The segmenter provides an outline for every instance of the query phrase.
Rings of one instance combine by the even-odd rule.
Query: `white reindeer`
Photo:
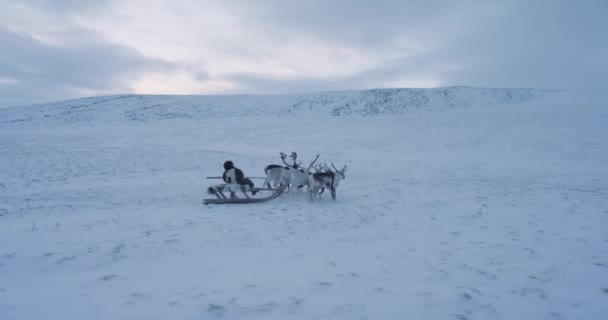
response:
[[[286,166],[277,165],[273,164],[266,167],[265,172],[267,176],[264,184],[270,186],[270,182],[274,182],[275,187],[282,184],[289,186],[293,186],[297,188],[301,188],[309,185],[308,182],[309,171],[320,156],[317,154],[316,158],[311,163],[307,169],[303,169],[301,166],[301,162],[297,162],[297,153],[293,151],[290,157],[292,158],[292,164],[286,163],[286,153],[280,152],[281,159]]]
[[[340,182],[340,181],[345,179],[345,173],[347,169],[346,165],[340,170],[337,169],[332,162],[332,166],[335,171],[321,171],[316,173],[312,173],[309,177],[309,188],[308,190],[310,201],[314,201],[314,197],[320,197],[320,189],[328,188],[330,191],[332,196],[332,200],[336,200],[336,189]]]
[[[285,162],[285,154],[281,153],[281,157],[284,163],[287,165],[286,172],[289,176],[288,180],[290,185],[293,187],[300,189],[306,186],[309,188],[309,182],[310,170],[318,159],[320,155],[318,153],[315,159],[311,162],[309,166],[305,169],[301,167],[301,162],[296,162],[297,156],[297,152],[292,152],[291,156],[293,164],[291,165]]]
[[[265,167],[264,170],[266,175],[266,179],[263,184],[265,186],[271,187],[270,183],[273,182],[273,187],[276,188],[283,184],[288,185],[289,183],[289,176],[286,172],[287,168],[280,165],[272,164]]]

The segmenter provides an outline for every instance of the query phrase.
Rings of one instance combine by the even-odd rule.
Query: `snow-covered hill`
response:
[[[543,91],[530,89],[485,89],[461,88],[372,90],[281,96],[108,96],[0,110],[0,319],[583,319],[603,319],[608,312],[608,124],[608,95],[604,92]],[[262,176],[264,165],[280,162],[278,151],[298,151],[305,164],[320,152],[321,160],[350,167],[338,190],[338,199],[310,203],[302,193],[292,192],[267,203],[252,205],[202,206],[205,188],[214,181],[204,177],[221,175],[223,162],[229,159],[251,176]]]
[[[344,91],[297,95],[189,96],[123,95],[88,98],[0,110],[0,123],[68,123],[110,121],[140,121],[170,119],[196,119],[227,118],[249,116],[303,116],[320,115],[345,116],[352,115],[371,116],[387,114],[391,115],[418,112],[442,111],[475,107],[525,103],[546,95],[548,91],[525,89],[494,89],[458,87],[430,89],[383,89],[356,91]]]

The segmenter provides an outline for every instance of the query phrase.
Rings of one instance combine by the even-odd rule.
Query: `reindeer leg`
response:
[[[335,188],[331,187],[330,191],[331,190],[332,201],[333,200],[337,199],[336,198],[336,192]]]

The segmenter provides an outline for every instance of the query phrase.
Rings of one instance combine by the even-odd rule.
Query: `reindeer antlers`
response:
[[[317,172],[332,172],[331,168],[328,166],[326,162],[322,162],[315,165],[315,170],[316,168]]]
[[[296,152],[292,152],[292,153],[290,156],[292,159],[293,164],[289,164],[285,161],[286,157],[287,157],[285,153],[281,152],[280,151],[280,156],[282,160],[285,165],[296,169],[300,167],[301,162],[297,162],[296,160],[297,158],[297,154]]]
[[[315,159],[311,162],[308,168],[309,171],[313,166],[314,164],[318,159],[320,155],[321,154],[317,154]]]
[[[334,166],[333,161],[331,164],[335,171],[336,172],[338,172],[344,174],[344,173],[347,169],[347,168],[346,164],[341,170],[339,170]]]
[[[293,163],[293,167],[295,168],[299,168],[301,164],[301,162],[298,162],[296,161],[297,157],[298,156],[296,152],[292,152],[291,156],[290,156],[292,159]]]
[[[289,165],[286,161],[287,155],[283,152],[279,152],[280,156],[284,164],[287,166],[297,169],[301,167],[301,160],[299,163],[297,160],[298,155],[297,152],[292,152],[290,156],[290,159],[291,157],[293,163]],[[318,159],[319,159],[320,155],[321,154],[317,154],[315,158],[310,164],[307,169],[310,170]]]

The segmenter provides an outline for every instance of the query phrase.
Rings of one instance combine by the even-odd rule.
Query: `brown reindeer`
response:
[[[345,173],[347,169],[346,165],[340,170],[337,169],[332,162],[332,166],[335,171],[325,171],[314,173],[309,176],[309,188],[308,192],[311,201],[314,201],[314,197],[318,197],[320,193],[319,192],[320,189],[326,188],[330,190],[332,196],[332,200],[336,200],[336,189],[340,182],[340,181],[345,179]]]

